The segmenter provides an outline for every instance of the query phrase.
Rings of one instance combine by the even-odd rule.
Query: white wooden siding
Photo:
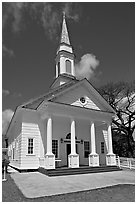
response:
[[[14,140],[11,144],[10,143],[8,150],[9,148],[9,153],[10,165],[14,166],[15,167],[20,168],[21,160],[21,134],[15,139]],[[14,149],[14,160],[13,157],[13,147]]]
[[[40,132],[38,124],[32,123],[24,123],[23,121],[22,126],[22,140],[21,147],[22,145],[21,152],[21,168],[24,169],[35,169],[39,167],[39,163],[40,147]],[[28,138],[33,138],[34,140],[34,154],[32,155],[30,154],[29,156],[28,151]]]

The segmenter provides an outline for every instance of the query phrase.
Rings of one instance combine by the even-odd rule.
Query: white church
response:
[[[74,61],[74,55],[72,47],[70,43],[69,37],[67,29],[65,16],[63,16],[62,30],[60,43],[56,55],[56,77],[50,87],[49,92],[22,105],[17,107],[7,132],[8,142],[9,143],[8,150],[10,161],[10,165],[20,170],[33,169],[37,169],[40,167],[47,169],[54,169],[58,167],[78,168],[81,166],[97,167],[102,166],[116,166],[116,155],[113,153],[112,142],[111,123],[115,113],[113,109],[97,91],[87,79],[78,80],[75,76]]]

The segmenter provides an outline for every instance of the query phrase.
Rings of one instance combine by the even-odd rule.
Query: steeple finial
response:
[[[63,11],[63,19],[65,19],[65,11]]]
[[[63,21],[62,28],[61,39],[61,43],[65,43],[69,45],[70,45],[70,43],[67,29],[65,15],[65,11],[63,11]]]

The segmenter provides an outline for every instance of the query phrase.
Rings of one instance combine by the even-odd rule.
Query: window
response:
[[[84,141],[84,157],[87,158],[88,158],[88,157],[90,153],[89,145],[89,141]]]
[[[66,72],[71,74],[71,64],[70,60],[66,60]]]
[[[13,147],[12,152],[12,158],[14,161],[15,155],[15,149]]]
[[[18,150],[18,144],[19,146],[18,141],[18,139],[16,142],[16,150]]]
[[[33,154],[34,153],[33,149],[34,151],[34,139],[32,138],[28,138],[28,154]]]
[[[101,142],[101,153],[104,154],[104,142]]]
[[[60,73],[60,62],[58,62],[58,76]]]
[[[81,97],[80,99],[81,103],[85,103],[86,99],[85,101],[85,97]]]
[[[71,133],[68,133],[66,137],[66,139],[71,139]]]
[[[52,152],[55,156],[55,158],[58,158],[58,140],[52,140]]]

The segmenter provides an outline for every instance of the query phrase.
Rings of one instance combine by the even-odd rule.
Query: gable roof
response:
[[[83,84],[91,91],[93,92],[96,97],[104,106],[105,108],[106,106],[106,111],[109,112],[115,113],[114,109],[112,108],[104,98],[104,97],[100,95],[100,94],[86,78],[85,78],[81,80],[69,87],[71,88],[68,89],[72,90],[71,89],[75,88],[75,86],[79,86]],[[55,99],[64,93],[61,92],[59,93],[58,94],[53,96],[50,100],[51,102],[55,102],[54,98]]]
[[[36,98],[32,99],[26,103],[21,105],[22,109],[23,108],[35,109],[35,111],[44,100],[48,100],[53,97],[59,93],[64,91],[66,89],[79,82],[80,81],[74,80],[73,80],[69,81],[69,82],[62,85],[58,87],[56,87],[52,89],[49,89],[51,90],[47,93]]]
[[[63,74],[58,74],[60,75],[56,78],[54,80],[50,87],[50,89],[53,89],[56,84],[59,80],[64,79],[68,81],[66,82],[72,81],[70,80],[80,81],[76,79],[76,77],[70,74],[66,73],[61,73]]]
[[[58,97],[66,91],[77,86],[81,85],[83,82],[89,89],[93,89],[92,90],[97,97],[104,105],[109,111],[115,113],[114,109],[110,106],[107,102],[99,93],[87,79],[86,78],[79,81],[77,80],[72,80],[58,87],[53,88],[49,90],[49,92],[36,98],[32,99],[26,103],[21,105],[20,107],[30,109],[37,110],[40,105],[45,101],[55,102],[54,101],[54,100],[57,96]]]

